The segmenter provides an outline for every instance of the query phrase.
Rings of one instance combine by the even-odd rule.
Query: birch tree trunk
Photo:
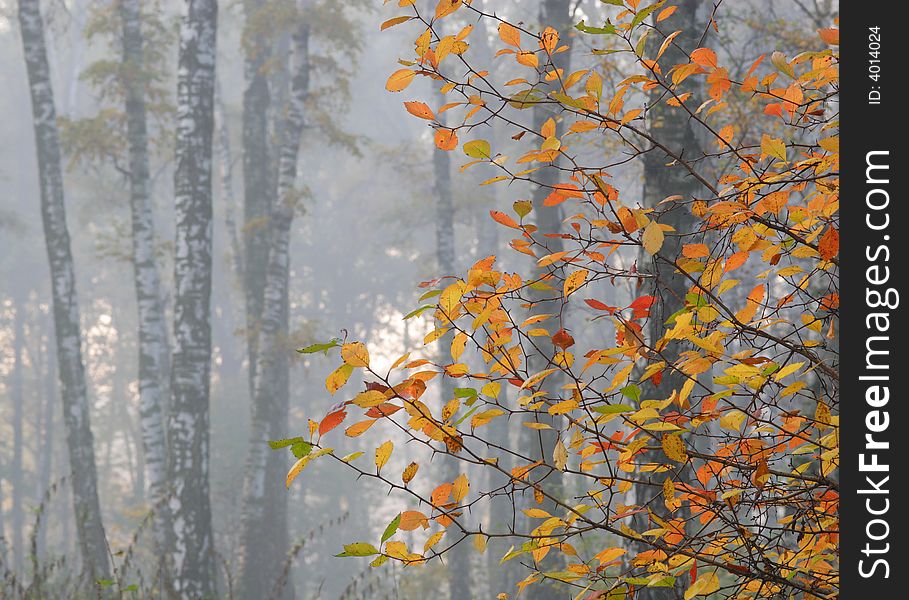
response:
[[[258,339],[268,257],[268,222],[272,201],[269,167],[268,118],[271,101],[266,66],[271,56],[269,32],[262,31],[265,0],[244,0],[246,19],[243,36],[245,77],[247,82],[243,97],[242,131],[244,196],[244,284],[246,307],[246,324],[249,392],[252,399],[255,391]]]
[[[217,0],[187,0],[187,10],[181,21],[178,69],[175,192],[176,231],[175,246],[174,352],[171,373],[171,404],[167,428],[169,439],[168,474],[173,491],[169,501],[172,540],[169,556],[175,593],[184,598],[202,598],[215,596],[215,573],[209,486],[209,404],[211,353],[210,309],[212,262],[212,155],[214,85],[216,52]]]
[[[119,6],[122,25],[123,60],[126,95],[126,103],[134,280],[138,310],[138,381],[140,400],[140,424],[148,498],[155,513],[155,538],[161,550],[167,547],[166,534],[168,528],[167,507],[163,503],[167,484],[165,419],[168,393],[166,376],[169,364],[169,352],[164,311],[160,293],[161,283],[155,259],[155,243],[154,220],[149,199],[149,167],[146,107],[142,73],[144,69],[140,0],[121,0]]]
[[[268,448],[267,440],[284,438],[287,434],[289,363],[287,340],[288,321],[289,253],[291,228],[296,208],[296,190],[295,185],[300,144],[305,122],[304,110],[309,88],[309,25],[303,19],[293,37],[294,71],[278,156],[277,200],[271,211],[268,230],[270,245],[269,249],[256,361],[250,446],[244,482],[243,517],[243,558],[242,588],[243,598],[257,600],[279,578],[289,543],[287,532],[287,495],[281,485],[287,467],[285,454],[273,452]],[[293,597],[292,588],[281,590],[281,597]]]
[[[66,222],[60,150],[53,93],[46,50],[42,17],[38,0],[18,0],[18,15],[30,88],[40,181],[41,210],[50,270],[59,375],[62,393],[64,421],[70,462],[74,512],[77,529],[77,538],[83,559],[84,581],[92,581],[109,577],[110,568],[97,488],[97,477],[81,343],[80,320],[69,234]]]

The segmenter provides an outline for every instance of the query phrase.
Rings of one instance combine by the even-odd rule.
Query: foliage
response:
[[[836,339],[838,308],[838,30],[821,29],[814,49],[790,58],[778,51],[760,55],[739,79],[711,47],[677,48],[687,59],[675,65],[664,56],[682,31],[672,31],[674,5],[612,2],[615,14],[602,26],[579,23],[572,37],[547,25],[536,31],[516,18],[509,21],[460,0],[443,0],[425,14],[413,0],[399,0],[408,13],[385,21],[382,27],[417,26],[413,52],[387,80],[387,90],[402,93],[418,76],[431,79],[452,100],[441,107],[407,99],[405,110],[432,124],[440,151],[462,151],[470,160],[461,170],[485,163],[501,172],[483,185],[522,180],[549,186],[542,205],[518,199],[509,213],[493,210],[490,217],[514,235],[510,248],[537,261],[524,273],[498,271],[494,255],[480,260],[458,278],[448,274],[424,285],[427,304],[408,315],[432,314],[436,327],[423,341],[427,345],[450,339],[450,362],[402,355],[387,372],[371,366],[368,348],[360,342],[331,342],[306,351],[340,353],[341,363],[325,383],[335,396],[353,378],[366,378],[366,389],[349,395],[299,438],[286,441],[298,458],[286,479],[289,487],[311,461],[331,458],[411,499],[378,540],[347,543],[340,555],[416,565],[443,554],[467,538],[481,553],[493,537],[514,544],[501,561],[520,560],[528,569],[518,588],[554,581],[596,598],[631,598],[640,587],[684,585],[684,598],[836,597],[838,586],[838,386]],[[703,187],[701,197],[671,195],[656,206],[643,206],[611,183],[610,169],[644,158],[652,151],[668,155],[666,168],[682,168]],[[642,293],[623,306],[611,306],[595,297],[601,286],[629,282],[632,290],[651,284],[645,264],[669,266],[688,280],[684,300]],[[683,155],[649,133],[646,102],[662,102],[706,139],[704,155]],[[496,61],[513,61],[519,75],[505,82],[486,64],[474,64],[470,49],[474,26],[445,27],[457,19],[495,22],[500,36]],[[488,472],[491,477],[443,479],[427,465],[410,462],[402,472],[392,469],[391,455],[419,446],[453,457],[473,473]],[[554,444],[537,452],[490,435],[490,423],[505,419],[532,431],[556,433]],[[516,517],[514,531],[485,529],[464,517],[503,497],[509,498]],[[507,158],[473,132],[496,120],[505,123],[524,146],[524,155]],[[336,453],[342,423],[349,438],[377,429],[408,444],[386,440],[370,455]],[[604,62],[569,73],[555,66],[568,45],[589,44]],[[597,165],[579,150],[606,137],[624,152]],[[544,231],[532,221],[535,213],[559,205],[568,214],[560,231]],[[679,231],[662,221],[671,210],[686,210],[698,219],[694,231]],[[654,304],[678,305],[657,336],[648,335]],[[669,374],[680,375],[684,383],[661,398],[643,396]],[[571,311],[588,319],[583,342],[565,328]],[[439,398],[427,391],[446,377],[456,380],[453,397]],[[527,115],[542,106],[554,115],[536,129]],[[558,160],[560,182],[549,184],[540,176]],[[408,546],[402,532],[423,531],[426,543]],[[546,250],[554,236],[564,245],[557,253]],[[732,114],[749,117],[747,135]]]

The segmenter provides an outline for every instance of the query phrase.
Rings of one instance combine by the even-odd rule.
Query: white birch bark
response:
[[[166,533],[168,527],[167,508],[163,501],[167,487],[165,417],[168,400],[167,377],[169,352],[163,303],[160,294],[160,279],[155,259],[155,240],[154,221],[149,198],[149,164],[146,108],[142,74],[144,70],[140,4],[139,0],[120,0],[126,103],[127,126],[134,281],[138,310],[138,381],[140,400],[140,428],[143,447],[145,476],[150,504],[155,512],[155,537],[161,551],[167,546]]]
[[[74,510],[78,541],[83,561],[84,581],[90,582],[109,577],[110,568],[97,488],[97,476],[81,343],[80,320],[69,234],[66,221],[60,149],[53,93],[47,57],[43,21],[38,0],[18,0],[18,15],[30,88],[40,182],[41,210],[50,270],[58,366],[63,404],[63,415],[70,463]]]
[[[171,369],[171,405],[168,417],[168,475],[172,489],[168,503],[171,515],[169,560],[174,591],[182,598],[202,598],[215,596],[215,573],[209,483],[209,405],[211,354],[211,332],[210,317],[212,258],[212,155],[214,85],[216,50],[217,0],[186,0],[186,12],[181,21],[178,69],[175,192],[176,231],[174,252],[175,278],[173,363]]]

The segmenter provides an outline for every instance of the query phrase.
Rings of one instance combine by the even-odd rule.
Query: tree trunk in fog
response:
[[[244,0],[246,20],[243,36],[245,55],[244,65],[246,85],[243,97],[243,125],[244,233],[245,248],[244,265],[244,283],[246,307],[246,324],[249,392],[251,398],[255,391],[258,340],[268,258],[268,223],[272,200],[269,170],[268,120],[270,97],[266,64],[271,56],[269,32],[261,32],[263,11],[269,10],[264,0]]]
[[[220,90],[220,86],[216,79],[216,113],[215,117],[217,125],[219,173],[221,184],[222,200],[224,205],[225,227],[228,236],[232,263],[235,276],[242,282],[244,277],[243,254],[243,248],[238,234],[235,209],[236,203],[233,185],[233,160],[230,139],[230,131],[228,126],[227,113]]]
[[[10,477],[12,488],[12,509],[11,514],[13,565],[15,572],[22,573],[24,553],[23,542],[24,519],[23,510],[24,485],[23,468],[23,427],[24,423],[23,412],[23,358],[25,313],[25,302],[20,298],[16,298],[14,302],[15,317],[14,324],[13,356],[14,362],[11,380],[11,387],[13,407],[13,452]]]
[[[84,368],[82,360],[79,314],[69,234],[66,223],[60,151],[53,94],[45,45],[43,23],[38,0],[19,0],[19,20],[31,95],[40,183],[41,210],[50,269],[59,374],[62,390],[64,423],[70,460],[73,501],[78,540],[84,563],[87,582],[109,577],[110,569],[97,489],[97,477]]]
[[[291,90],[281,133],[282,137],[279,152],[277,200],[271,211],[268,230],[269,248],[259,338],[252,410],[251,436],[244,483],[243,514],[243,553],[242,592],[244,597],[253,600],[263,597],[279,577],[288,548],[287,495],[281,484],[287,468],[285,453],[272,452],[267,445],[268,439],[279,439],[287,436],[289,367],[288,328],[288,299],[291,226],[296,208],[296,191],[295,184],[300,143],[304,127],[304,110],[309,88],[309,27],[305,22],[300,24],[293,37],[294,53],[294,70]],[[289,585],[281,596],[290,597],[294,594]]]
[[[141,26],[140,0],[120,0],[120,13],[122,24],[123,59],[125,74],[127,129],[129,152],[129,169],[134,281],[138,310],[138,382],[140,401],[140,424],[148,498],[155,513],[154,530],[156,541],[162,551],[167,546],[166,533],[168,529],[167,508],[163,501],[167,489],[165,420],[168,394],[167,383],[169,352],[164,311],[160,295],[160,279],[155,259],[155,242],[154,221],[149,196],[149,166],[147,125],[144,86],[143,37]]]
[[[666,319],[683,307],[690,282],[670,264],[652,260],[650,256],[641,252],[638,264],[642,272],[652,275],[642,293],[655,295],[657,300],[652,307],[645,328],[645,338],[650,345],[654,343],[663,335]],[[645,155],[644,166],[643,206],[654,209],[665,197],[680,194],[686,202],[704,189],[681,164],[666,165],[674,160],[661,150],[654,147]],[[691,121],[680,116],[678,111],[668,106],[663,97],[660,102],[652,101],[648,113],[649,134],[676,155],[693,158],[700,156],[699,143]],[[663,55],[663,63],[671,65],[688,62],[685,52],[694,50],[703,27],[697,15],[701,0],[685,0],[679,3],[679,8],[664,24],[663,31],[683,30]],[[658,219],[661,224],[671,225],[678,234],[666,234],[660,254],[669,257],[679,256],[682,243],[682,234],[694,231],[697,221],[686,205],[670,205]],[[664,519],[669,518],[669,512],[661,498],[663,481],[670,470],[663,473],[652,473],[648,480],[654,485],[638,485],[635,490],[638,506],[647,505],[653,513]],[[667,368],[658,387],[651,378],[641,384],[641,398],[660,400],[669,398],[673,390],[681,389],[687,377],[677,371]],[[674,592],[663,589],[643,587],[636,596],[641,600],[661,600]],[[660,354],[670,365],[677,360],[682,349],[678,344],[670,344]],[[660,451],[644,454],[642,462],[661,462],[665,459]],[[651,526],[638,519],[648,519],[647,513],[635,516],[635,529],[639,531]],[[676,584],[676,591],[684,590],[683,578],[679,577]],[[699,103],[697,90],[689,90],[695,94],[691,102],[696,107]],[[649,39],[647,43],[659,46],[663,39]],[[653,99],[660,94],[658,87]]]
[[[544,244],[548,253],[560,252],[563,248],[561,237],[543,237],[542,234],[561,232],[563,218],[561,205],[545,206],[544,201],[562,177],[558,156],[549,166],[537,172],[538,186],[533,195],[534,212],[539,230],[538,241]],[[554,449],[559,439],[559,432],[562,428],[562,418],[550,416],[544,412],[537,412],[536,421],[551,425],[552,429],[536,430],[522,428],[520,449],[530,453],[532,459],[552,464]],[[559,36],[559,46],[573,43],[569,38],[572,25],[570,0],[542,0],[540,4],[539,23],[541,28],[549,26],[555,29]],[[561,314],[559,291],[531,292],[533,301],[530,314]],[[527,373],[535,373],[551,366],[550,361],[558,350],[548,337],[536,338],[542,353],[528,356]],[[546,580],[526,588],[529,600],[540,600],[564,597],[564,591],[553,587]],[[554,113],[549,104],[541,104],[533,109],[534,130],[538,132],[549,118],[556,120],[556,136],[560,135],[561,125],[558,121],[559,115]],[[545,493],[555,498],[564,498],[563,484],[560,471],[553,471],[540,484]],[[552,551],[540,568],[545,571],[560,571],[563,567],[563,558],[558,552]],[[550,398],[557,398],[564,380],[557,373],[546,379],[546,388]],[[552,64],[568,73],[570,65],[570,50],[552,55]],[[562,324],[554,319],[549,321],[551,334],[555,334]],[[542,509],[550,511],[556,510],[552,502],[544,501]],[[523,519],[527,531],[526,518],[517,514],[518,519]],[[546,270],[540,270],[535,276],[542,276]]]
[[[434,178],[433,193],[435,197],[436,213],[436,257],[439,277],[454,275],[456,257],[454,231],[454,213],[451,174],[451,160],[448,151],[433,149],[433,172]],[[465,544],[460,544],[447,552],[449,597],[453,599],[468,600],[472,597],[470,582],[470,560],[469,551]],[[460,461],[452,457],[443,455],[443,470],[446,481],[451,481],[459,475]],[[443,404],[454,398],[454,382],[449,376],[442,376],[440,384],[441,400]],[[448,353],[454,335],[449,331],[439,341],[439,359],[444,365],[450,358]],[[444,116],[439,115],[440,122],[444,120]],[[444,96],[439,95],[444,104]]]
[[[52,330],[46,316],[42,314],[43,331],[46,333],[39,338],[39,354],[44,357],[42,377],[44,385],[43,396],[43,416],[41,427],[37,497],[39,503],[43,501],[50,488],[53,465],[53,457],[56,445],[55,434],[55,413],[57,392],[56,379],[56,362],[55,353],[51,345]],[[45,513],[42,517],[41,525],[36,534],[36,544],[39,558],[44,557],[49,517],[49,506],[45,506]]]
[[[175,591],[183,598],[212,597],[215,593],[215,573],[209,486],[209,404],[211,353],[210,309],[212,262],[212,151],[214,84],[216,50],[217,0],[189,0],[181,24],[178,68],[175,191],[176,232],[174,254],[175,278],[173,364],[171,368],[171,404],[167,429],[169,438],[168,475],[173,491],[170,497],[171,531],[170,567]]]

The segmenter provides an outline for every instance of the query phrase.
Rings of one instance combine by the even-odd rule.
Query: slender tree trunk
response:
[[[435,197],[436,213],[436,256],[439,276],[454,275],[456,258],[454,226],[454,213],[451,174],[451,160],[448,152],[435,149],[433,155],[433,172],[434,178],[433,193]],[[472,598],[469,557],[465,544],[460,544],[447,553],[449,597],[453,599],[466,600]],[[450,378],[443,375],[440,385],[441,402],[445,403],[454,398],[454,381]],[[444,457],[443,467],[446,479],[450,481],[459,475],[459,461],[452,457]],[[439,340],[440,361],[444,363],[450,358],[447,353],[452,341],[453,334],[449,332]]]
[[[705,190],[681,165],[666,166],[673,160],[656,147],[644,157],[643,206],[655,209],[663,199],[672,195],[681,195],[685,203],[670,205],[659,217],[659,223],[674,226],[675,234],[667,234],[659,254],[668,257],[679,256],[682,243],[681,234],[694,231],[696,221],[686,202]],[[645,339],[651,344],[662,337],[667,319],[684,306],[689,281],[672,266],[641,253],[638,264],[642,271],[651,275],[650,288],[643,292],[657,297],[645,327]],[[694,158],[701,155],[699,142],[690,120],[680,117],[678,111],[668,106],[663,99],[653,103],[648,112],[650,134],[677,155]],[[676,64],[688,61],[685,53],[695,49],[702,24],[698,19],[698,10],[701,0],[682,0],[678,9],[664,24],[664,31],[682,30],[663,55],[663,64]],[[637,504],[648,508],[663,519],[669,518],[669,513],[661,496],[663,480],[673,470],[662,473],[656,472],[649,475],[650,485],[636,485]],[[641,398],[664,400],[684,384],[686,377],[678,371],[666,369],[658,386],[650,379],[641,384]],[[681,593],[684,584],[681,577],[676,582],[676,591],[642,587],[636,595],[641,600],[664,600],[668,594]],[[671,343],[661,352],[662,358],[670,364],[676,361],[684,347]],[[634,517],[636,530],[641,531],[653,525],[641,520],[649,518],[645,512]],[[643,457],[642,461],[663,462],[665,458],[660,451]],[[658,46],[663,40],[653,35],[648,43]],[[695,96],[692,101],[697,105],[698,89],[691,89]]]
[[[13,407],[13,452],[10,478],[12,485],[12,509],[11,514],[13,565],[14,570],[21,575],[24,564],[23,532],[24,528],[23,501],[24,494],[23,453],[24,420],[23,413],[23,353],[25,329],[25,302],[17,297],[15,305],[13,352],[14,362],[11,380],[11,387]]]
[[[55,447],[55,413],[57,392],[56,379],[56,362],[55,353],[51,345],[52,331],[51,326],[48,322],[48,318],[42,311],[41,316],[44,333],[39,339],[39,355],[44,357],[41,374],[44,386],[43,393],[43,417],[41,425],[41,440],[39,456],[39,469],[37,493],[38,502],[42,502],[50,487]],[[45,515],[41,521],[40,527],[36,534],[36,542],[39,559],[44,556],[48,529],[49,507],[45,506]]]
[[[231,262],[236,276],[240,282],[244,280],[243,249],[237,229],[236,214],[236,202],[233,184],[233,161],[226,107],[220,92],[220,85],[216,80],[216,115],[218,146],[218,158],[222,200],[224,205],[224,223],[230,243]]]
[[[147,122],[143,76],[144,68],[140,0],[120,0],[123,43],[123,59],[126,95],[127,132],[129,151],[129,168],[134,280],[138,310],[138,381],[140,401],[139,415],[144,459],[144,478],[148,486],[148,497],[155,513],[155,539],[161,550],[167,547],[166,533],[168,529],[167,506],[162,502],[167,488],[165,423],[168,399],[167,379],[169,364],[169,351],[164,310],[160,294],[161,284],[155,257],[155,241],[154,220],[149,197],[149,167]]]
[[[284,454],[270,451],[266,441],[285,437],[288,408],[289,350],[287,343],[289,270],[291,226],[296,208],[295,184],[300,143],[304,126],[304,109],[309,87],[309,26],[304,20],[293,35],[294,51],[294,72],[279,152],[277,201],[272,210],[269,222],[269,248],[256,370],[252,415],[252,429],[244,486],[243,519],[243,597],[251,600],[262,597],[262,590],[267,589],[278,579],[288,547],[287,496],[280,484],[286,468]],[[289,586],[283,593],[284,598],[293,595]]]
[[[539,184],[533,195],[534,211],[540,234],[559,232],[563,226],[561,205],[545,206],[544,201],[556,184],[561,182],[558,156],[550,166],[539,171],[537,180]],[[525,429],[521,432],[522,448],[531,453],[531,457],[552,464],[554,451],[562,426],[562,418],[552,417],[544,410],[537,413],[536,420],[550,425],[552,429],[538,430]],[[559,45],[572,43],[568,37],[571,30],[571,6],[569,0],[541,0],[539,22],[541,27],[553,27],[559,35]],[[527,373],[538,372],[551,366],[550,362],[558,350],[548,338],[540,337],[538,342],[541,352],[528,356]],[[557,314],[561,313],[560,298],[552,299],[558,294],[551,291],[543,291],[533,296],[532,314]],[[564,591],[547,581],[543,581],[527,588],[529,600],[545,600],[564,597]],[[563,498],[564,492],[560,471],[554,471],[538,484],[545,493],[555,498]],[[535,130],[539,132],[550,117],[556,121],[556,135],[560,135],[561,125],[549,105],[543,104],[534,108],[533,121]],[[552,550],[538,567],[544,571],[557,571],[563,568],[563,558],[558,551]],[[546,386],[549,398],[557,399],[564,380],[557,374],[546,379]],[[563,250],[562,238],[557,237],[543,237],[538,234],[538,238],[546,247],[545,252],[554,253]],[[570,66],[570,50],[552,55],[553,64],[567,74]],[[564,324],[550,320],[550,329],[553,334]],[[552,503],[544,501],[543,510],[554,510]],[[528,530],[528,522],[521,516],[524,531]],[[558,87],[557,81],[549,85]]]
[[[210,311],[212,262],[212,152],[214,85],[216,50],[217,0],[187,0],[187,10],[181,22],[178,70],[175,191],[176,233],[175,248],[174,351],[171,372],[171,405],[168,422],[168,476],[174,492],[170,497],[171,525],[170,569],[176,594],[186,598],[204,598],[215,596],[215,574],[209,484],[209,406],[211,351]]]
[[[270,96],[266,65],[271,57],[270,32],[261,31],[263,24],[262,14],[266,9],[264,0],[245,0],[246,23],[243,37],[246,85],[243,98],[243,134],[244,224],[245,255],[244,260],[244,285],[246,301],[246,324],[248,364],[248,378],[250,397],[254,396],[255,388],[258,340],[268,258],[268,225],[272,199],[269,169],[268,121]]]
[[[55,108],[45,45],[43,23],[38,0],[19,0],[19,19],[31,94],[40,181],[42,217],[50,269],[59,374],[62,391],[64,420],[72,475],[71,480],[79,546],[82,553],[87,582],[109,577],[110,569],[97,489],[97,477],[84,368],[81,351],[81,339],[73,262],[65,214],[62,169]]]

